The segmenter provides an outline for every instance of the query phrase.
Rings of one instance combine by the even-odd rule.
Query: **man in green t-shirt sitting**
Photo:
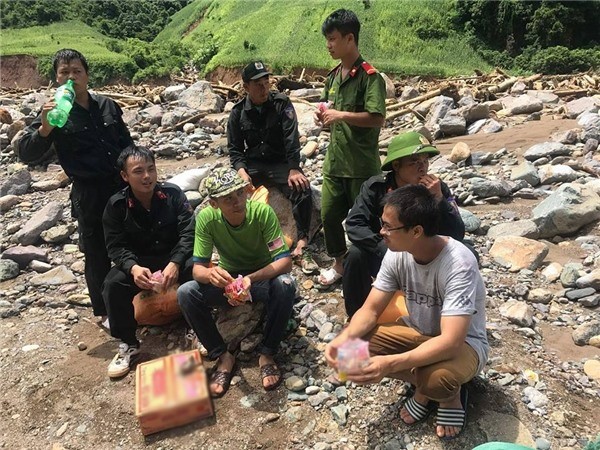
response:
[[[178,290],[178,300],[184,316],[208,352],[208,359],[218,359],[216,367],[210,378],[211,395],[216,398],[224,395],[230,384],[235,369],[235,357],[227,350],[227,346],[216,327],[211,310],[216,307],[238,306],[244,304],[250,297],[252,301],[265,301],[267,311],[263,342],[258,347],[262,383],[265,390],[275,389],[281,383],[282,375],[273,358],[285,333],[288,321],[291,316],[296,288],[294,279],[289,274],[292,268],[292,259],[277,218],[272,208],[265,204],[248,200],[245,188],[248,184],[233,169],[219,168],[204,180],[204,187],[208,191],[210,207],[205,208],[197,215],[195,232],[193,280],[182,285]],[[243,276],[243,292],[240,298],[225,297],[225,288],[239,276]],[[215,266],[210,265],[213,246],[219,254],[219,264]]]

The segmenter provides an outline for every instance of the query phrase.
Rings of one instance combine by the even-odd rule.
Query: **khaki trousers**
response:
[[[458,353],[452,358],[426,366],[413,368],[408,371],[403,371],[391,374],[388,376],[408,381],[415,380],[417,389],[431,400],[442,402],[450,400],[458,394],[461,386],[469,381],[476,375],[479,361],[476,351],[465,342]],[[365,338],[370,342],[369,350],[371,355],[387,355],[403,353],[414,349],[431,338],[430,336],[424,336],[405,324],[391,323],[377,325]]]

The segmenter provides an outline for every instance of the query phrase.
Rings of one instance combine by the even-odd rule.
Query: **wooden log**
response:
[[[512,77],[496,85],[489,88],[488,91],[493,94],[506,91],[507,90],[511,87],[518,81],[518,77]]]
[[[391,111],[395,110],[412,103],[415,103],[424,101],[442,94],[448,87],[444,86],[427,93],[411,99],[394,104],[386,108],[387,111]]]
[[[161,133],[167,132],[175,130],[180,127],[187,123],[189,123],[197,120],[207,115],[207,113],[206,112],[202,112],[185,119],[170,127],[165,128],[159,131]]]
[[[552,91],[554,94],[560,97],[571,96],[576,96],[587,95],[588,93],[588,89],[560,89]]]

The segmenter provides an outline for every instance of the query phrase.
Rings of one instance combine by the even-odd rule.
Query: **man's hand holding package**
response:
[[[152,272],[148,268],[137,265],[134,265],[131,269],[131,274],[133,278],[134,282],[140,289],[145,290],[150,290],[154,287],[151,282]]]

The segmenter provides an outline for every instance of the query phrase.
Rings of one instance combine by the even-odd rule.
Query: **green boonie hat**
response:
[[[431,157],[440,154],[439,150],[431,144],[427,138],[419,133],[412,131],[404,133],[393,138],[388,147],[387,156],[382,166],[382,170],[392,170],[392,162],[403,157],[418,154],[429,153]]]
[[[209,197],[216,198],[222,197],[228,195],[233,192],[248,185],[249,183],[241,178],[235,170],[231,168],[216,168],[209,176],[204,179],[203,186]]]

